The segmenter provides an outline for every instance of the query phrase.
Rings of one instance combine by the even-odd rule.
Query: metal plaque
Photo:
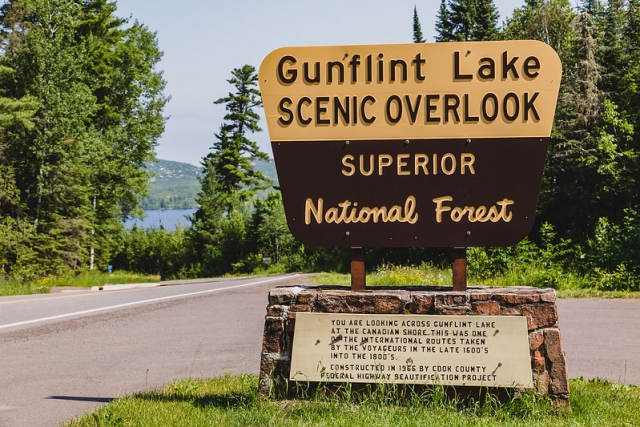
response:
[[[292,354],[290,379],[295,381],[418,384],[502,387],[533,387],[526,318],[522,316],[442,316],[420,315],[381,315],[297,313]]]

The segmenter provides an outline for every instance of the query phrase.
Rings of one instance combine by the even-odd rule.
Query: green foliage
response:
[[[547,426],[590,425],[622,426],[640,424],[640,389],[634,386],[614,383],[599,379],[587,380],[580,378],[571,380],[571,411],[564,411],[551,405],[548,399],[528,391],[520,397],[511,397],[504,404],[488,398],[481,402],[477,400],[459,403],[446,397],[443,387],[436,386],[420,393],[414,391],[405,399],[399,398],[398,389],[395,385],[383,385],[366,393],[357,394],[346,386],[337,394],[318,392],[303,399],[281,401],[258,396],[258,378],[250,375],[226,376],[214,379],[187,379],[172,383],[160,389],[118,399],[92,413],[72,421],[67,426],[72,427],[124,425],[165,426],[196,425],[327,426],[483,426],[520,426],[543,425]]]
[[[449,2],[450,14],[450,21],[451,23],[453,36],[455,41],[468,41],[472,40],[472,35],[475,24],[478,3],[474,0],[452,0]]]
[[[462,0],[441,0],[438,12],[436,18],[436,30],[437,34],[435,38],[437,42],[460,41],[479,41],[496,40],[500,39],[500,32],[498,28],[498,24],[499,14],[493,0],[482,0],[478,1]]]
[[[574,272],[588,276],[592,286],[598,289],[633,290],[638,286],[633,277],[640,259],[630,243],[637,234],[634,229],[640,202],[640,195],[638,191],[640,135],[638,128],[640,57],[636,44],[640,37],[637,0],[617,0],[608,2],[584,1],[576,14],[566,0],[530,0],[507,20],[503,33],[504,38],[538,39],[551,45],[560,54],[564,73],[539,206],[540,221],[551,223],[561,238],[573,241],[576,247],[571,260]],[[539,241],[540,237],[534,233],[531,240]]]
[[[257,247],[252,248],[254,253],[261,253],[268,252],[271,259],[270,262],[276,264],[284,264],[290,269],[294,270],[302,268],[301,262],[302,254],[302,246],[291,234],[288,227],[280,193],[271,192],[265,201],[257,200],[254,207],[251,239],[255,242]]]
[[[588,249],[585,256],[585,269],[594,271],[593,287],[600,290],[633,291],[640,291],[640,281],[638,277],[640,270],[637,261],[640,257],[640,250],[637,243],[640,236],[640,216],[634,209],[624,209],[624,218],[621,224],[611,223],[608,219],[603,217],[599,218],[593,238],[587,241]]]
[[[135,226],[123,235],[122,249],[117,253],[112,262],[113,268],[117,270],[135,271],[141,273],[160,276],[164,280],[195,277],[199,266],[193,264],[193,251],[190,241],[182,227],[168,233],[164,228],[156,229],[152,228],[142,229]]]
[[[262,131],[258,125],[259,115],[254,109],[262,106],[261,94],[256,87],[258,77],[254,67],[247,65],[232,71],[233,77],[227,81],[234,86],[235,92],[213,102],[217,104],[224,104],[228,113],[224,117],[225,121],[222,125],[213,147],[213,151],[205,157],[203,163],[205,175],[215,183],[218,190],[230,197],[237,198],[242,202],[250,200],[255,194],[255,190],[267,188],[270,182],[261,172],[256,171],[252,162],[258,159],[268,160],[266,153],[260,151],[257,144],[247,138],[245,134]],[[232,204],[227,204],[227,212],[231,212]]]
[[[422,33],[421,26],[418,15],[416,6],[414,6],[413,17],[413,42],[416,43],[423,43],[426,41],[425,40]]]
[[[493,0],[479,0],[476,4],[476,15],[474,24],[472,28],[471,37],[472,40],[483,41],[498,40],[500,36],[498,28],[498,24],[499,14]]]
[[[235,92],[217,100],[215,104],[225,104],[227,113],[211,152],[203,160],[204,173],[200,178],[201,188],[197,201],[200,206],[192,219],[192,226],[189,231],[197,253],[202,257],[202,274],[222,274],[232,271],[251,271],[259,265],[256,255],[256,246],[251,247],[246,235],[251,231],[252,221],[250,203],[258,190],[267,188],[270,181],[254,167],[254,160],[268,160],[268,156],[259,149],[256,143],[247,138],[245,134],[260,131],[258,124],[259,116],[254,110],[262,105],[260,93],[256,88],[257,76],[254,67],[246,65],[241,68],[234,69],[229,83],[233,85]],[[258,224],[255,224],[253,232],[256,236]]]
[[[154,34],[138,23],[130,24],[114,16],[115,4],[106,0],[14,0],[4,2],[0,10],[0,95],[0,167],[5,190],[0,191],[0,217],[7,234],[16,238],[11,246],[0,240],[3,273],[17,276],[59,274],[92,266],[96,252],[98,267],[105,268],[117,243],[117,238],[123,227],[121,219],[138,211],[138,204],[147,187],[147,174],[142,168],[145,162],[153,159],[154,145],[165,127],[162,111],[167,99],[163,94],[164,84],[161,74],[153,69],[161,57]],[[37,256],[38,261],[29,268],[26,259]]]
[[[558,237],[552,225],[545,222],[540,228],[539,233],[541,241],[538,245],[527,238],[513,246],[501,248],[468,248],[469,268],[470,272],[480,278],[489,278],[493,276],[500,275],[523,266],[538,266],[543,269],[561,268],[570,265],[581,249],[574,247],[571,241]]]
[[[115,271],[112,273],[93,271],[82,271],[63,276],[47,276],[40,279],[21,279],[15,276],[8,279],[4,279],[0,278],[0,296],[33,294],[42,293],[48,293],[54,287],[89,287],[106,285],[111,284],[120,284],[154,282],[158,282],[161,277],[152,275],[144,275],[122,271]]]
[[[447,4],[446,0],[441,0],[436,20],[436,41],[440,42],[453,41],[473,41],[496,40],[500,38],[500,33],[497,26],[499,15],[493,0],[482,0],[478,1],[464,0],[450,0]]]
[[[447,0],[441,0],[440,6],[436,18],[436,27],[435,27],[437,34],[435,38],[436,42],[444,42],[455,41],[454,31],[453,24],[451,20],[451,14],[447,5]]]
[[[559,55],[564,64],[573,36],[571,25],[575,15],[568,0],[528,0],[525,5],[520,8],[515,9],[511,17],[507,19],[502,37],[506,40],[540,40],[551,46]]]
[[[600,291],[627,291],[636,292],[640,291],[640,280],[637,273],[633,271],[628,271],[626,264],[618,264],[614,271],[604,271],[598,268],[594,269],[589,285],[590,288]]]

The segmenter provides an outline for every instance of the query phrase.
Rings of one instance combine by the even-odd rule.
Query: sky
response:
[[[158,159],[178,161],[198,165],[211,149],[225,113],[224,105],[214,105],[213,101],[227,95],[234,88],[227,82],[233,69],[248,64],[258,69],[262,61],[271,51],[283,46],[308,46],[412,43],[413,7],[417,7],[423,35],[427,42],[433,42],[435,34],[435,18],[440,4],[440,0],[319,0],[193,0],[182,2],[171,0],[117,0],[117,15],[139,21],[157,34],[160,49],[165,55],[156,68],[163,71],[167,86],[165,92],[171,99],[165,110],[167,120],[164,134],[160,139],[156,150]],[[523,5],[525,0],[494,0],[500,14],[500,23],[512,15],[513,10]],[[271,150],[265,119],[260,122],[263,131],[249,136],[271,157]]]

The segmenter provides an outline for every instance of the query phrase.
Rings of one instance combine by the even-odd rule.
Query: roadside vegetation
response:
[[[0,9],[0,294],[47,291],[41,282],[75,280],[88,271],[129,271],[171,279],[265,272],[263,257],[269,257],[269,272],[309,271],[347,273],[350,259],[347,250],[310,248],[298,243],[289,232],[279,189],[255,164],[268,158],[251,136],[259,131],[261,100],[255,67],[246,64],[230,71],[230,93],[214,101],[226,108],[226,116],[212,139],[212,151],[203,154],[196,211],[182,229],[124,229],[123,220],[138,215],[151,178],[147,165],[155,160],[154,148],[164,129],[165,81],[157,66],[162,58],[155,33],[137,21],[118,18],[115,1],[7,0]],[[534,227],[526,240],[510,248],[473,248],[468,251],[470,284],[499,286],[522,285],[552,287],[569,296],[627,295],[640,289],[640,112],[640,0],[585,1],[573,7],[567,0],[526,1],[500,24],[494,1],[450,0],[426,12],[436,14],[436,42],[528,39],[544,41],[555,49],[563,63],[563,75]],[[371,281],[395,285],[448,284],[450,255],[446,250],[416,248],[368,249],[366,261]],[[413,12],[414,42],[424,42],[417,7]]]
[[[13,280],[7,280],[0,282],[0,296],[21,295],[43,293],[49,293],[53,287],[89,287],[113,284],[146,283],[160,281],[160,276],[156,275],[146,275],[122,271],[118,271],[113,273],[91,272],[86,271],[72,276],[66,275],[61,277],[47,276],[41,279],[33,281]]]
[[[530,286],[555,289],[560,297],[640,298],[640,278],[635,274],[633,269],[628,270],[624,264],[619,264],[613,272],[602,267],[602,261],[610,249],[588,241],[590,256],[579,246],[573,245],[570,241],[558,238],[550,225],[546,224],[541,229],[541,242],[537,244],[528,239],[508,248],[471,248],[467,250],[468,286]],[[452,273],[450,264],[443,255],[441,263],[421,262],[380,263],[367,274],[367,286],[452,286]],[[350,274],[335,271],[321,273],[311,277],[311,281],[318,285],[350,285]],[[594,253],[600,253],[600,260],[594,258]]]
[[[547,399],[530,393],[502,404],[492,399],[481,402],[457,403],[448,399],[440,386],[423,395],[416,395],[406,400],[401,400],[384,391],[358,396],[346,390],[339,397],[313,396],[306,399],[276,400],[259,396],[257,392],[257,377],[248,375],[228,376],[209,380],[188,379],[170,384],[157,391],[148,391],[132,396],[118,399],[92,413],[68,423],[66,427],[153,426],[341,426],[496,426],[623,426],[640,425],[640,388],[601,380],[574,379],[570,381],[571,393],[571,411],[552,406]]]

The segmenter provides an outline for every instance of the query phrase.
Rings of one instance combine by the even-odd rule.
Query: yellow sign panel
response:
[[[555,51],[546,44],[535,41],[506,41],[502,42],[474,42],[280,48],[269,54],[260,66],[259,77],[271,142],[300,141],[408,139],[544,137],[550,136],[562,71],[560,60]]]

